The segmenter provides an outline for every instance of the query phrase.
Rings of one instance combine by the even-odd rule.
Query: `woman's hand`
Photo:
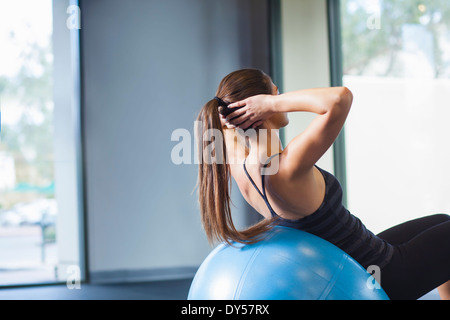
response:
[[[229,128],[238,127],[244,130],[250,128],[255,128],[261,125],[266,120],[270,118],[276,112],[275,107],[275,100],[276,96],[272,95],[257,95],[228,105],[228,108],[232,108],[243,107],[233,112],[226,117],[222,117]]]

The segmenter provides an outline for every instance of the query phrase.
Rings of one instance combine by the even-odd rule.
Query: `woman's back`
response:
[[[393,252],[393,247],[386,242],[372,233],[362,224],[360,220],[351,214],[342,204],[342,189],[340,184],[336,178],[330,173],[316,166],[322,175],[325,183],[325,194],[322,202],[316,211],[300,219],[287,219],[282,217],[277,214],[268,198],[266,187],[268,176],[263,175],[254,179],[260,179],[261,190],[257,185],[255,181],[249,173],[244,160],[243,168],[250,182],[265,204],[270,213],[271,217],[275,218],[277,224],[305,231],[318,236],[332,243],[346,252],[366,268],[371,265],[378,265],[380,268],[385,266],[391,259]],[[275,155],[269,159],[270,161],[274,157],[280,155]],[[277,199],[272,196],[271,199]]]

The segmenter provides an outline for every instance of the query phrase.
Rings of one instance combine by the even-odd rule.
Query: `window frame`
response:
[[[67,78],[67,92],[70,96],[67,101],[70,108],[72,121],[68,125],[67,129],[71,131],[70,135],[74,138],[70,143],[74,151],[74,167],[75,169],[74,180],[76,196],[73,197],[78,204],[76,214],[77,223],[78,247],[79,249],[78,260],[80,271],[80,279],[73,279],[82,283],[88,282],[88,256],[87,235],[85,231],[87,228],[86,224],[85,191],[84,149],[82,123],[82,97],[81,74],[81,62],[80,29],[69,29],[62,39],[71,44],[63,50],[67,56],[65,59],[70,62],[68,67],[70,74]],[[7,289],[29,287],[37,287],[50,285],[67,284],[70,278],[69,276],[67,280],[41,281],[25,283],[15,283],[0,285],[0,289]],[[69,6],[80,6],[80,0],[66,0],[62,5],[67,8],[67,12],[55,12],[53,3],[53,20],[57,14],[59,21],[65,20],[69,17],[70,11],[68,11]],[[55,50],[54,44],[52,49]]]
[[[341,0],[327,0],[327,12],[329,44],[330,68],[330,86],[343,86],[343,57],[342,52],[341,19]],[[335,142],[333,150],[334,166],[335,175],[340,182],[343,190],[343,205],[347,207],[347,181],[346,158],[345,135],[345,125]]]

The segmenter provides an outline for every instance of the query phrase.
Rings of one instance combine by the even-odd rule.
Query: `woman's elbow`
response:
[[[349,111],[353,101],[353,95],[351,91],[351,90],[346,87],[339,87],[338,90],[336,97],[335,103],[334,105],[340,109],[343,109]]]

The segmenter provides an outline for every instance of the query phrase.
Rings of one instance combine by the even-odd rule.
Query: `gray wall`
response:
[[[267,1],[219,0],[132,0],[90,0],[81,2],[81,37],[83,132],[84,138],[86,207],[88,235],[87,243],[89,270],[93,281],[114,277],[131,277],[132,271],[169,277],[181,275],[184,267],[198,266],[210,250],[200,225],[196,191],[192,192],[196,182],[197,167],[193,165],[174,165],[171,160],[171,150],[177,143],[171,141],[171,132],[180,127],[193,132],[193,123],[201,106],[213,97],[220,79],[230,72],[243,67],[257,67],[269,72],[269,52],[267,34]],[[245,216],[248,208],[234,186],[233,197],[235,216]]]
[[[291,91],[310,88],[327,87],[331,86],[330,73],[328,34],[327,5],[326,0],[281,0],[282,42],[283,77],[284,91]],[[299,134],[306,129],[311,122],[317,115],[312,113],[299,112],[289,114],[290,125],[285,129],[285,141],[288,143]],[[334,146],[332,146],[317,163],[322,168],[330,172],[334,172],[334,159],[333,150]]]

